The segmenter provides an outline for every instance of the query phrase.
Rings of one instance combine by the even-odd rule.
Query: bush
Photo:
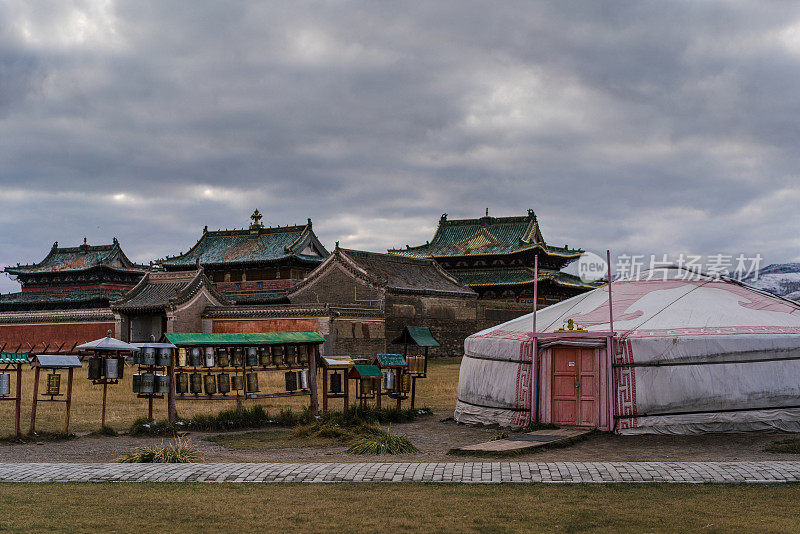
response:
[[[354,440],[346,452],[349,454],[362,455],[371,455],[417,453],[421,451],[405,436],[395,435],[382,431],[380,433],[361,437]]]
[[[120,456],[117,461],[121,463],[191,463],[197,461],[201,458],[198,451],[192,444],[189,438],[176,437],[171,444],[162,441],[161,447],[151,447],[149,446],[139,447],[133,452]]]

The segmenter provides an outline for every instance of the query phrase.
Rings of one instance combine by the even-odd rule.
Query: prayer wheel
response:
[[[189,365],[194,367],[198,367],[202,365],[202,350],[198,347],[192,347],[190,353],[190,358]]]
[[[309,361],[309,351],[314,349],[310,345],[308,346],[297,346],[297,353],[298,355],[297,360],[298,364],[303,365],[307,365]]]
[[[219,367],[228,367],[230,364],[229,354],[227,349],[223,347],[217,349],[217,363]]]
[[[132,391],[135,393],[140,393],[141,387],[141,374],[137,373],[132,375]]]
[[[150,366],[155,365],[156,361],[156,349],[152,347],[144,347],[141,360],[141,365]]]
[[[140,388],[139,392],[140,394],[149,395],[154,393],[155,385],[155,375],[152,373],[142,373],[141,376]]]
[[[178,373],[176,376],[176,393],[180,394],[184,394],[188,393],[189,378],[187,373]]]
[[[156,362],[156,366],[167,367],[171,364],[172,349],[168,348],[159,348]]]
[[[178,360],[177,365],[180,367],[186,367],[187,365],[187,352],[185,348],[179,348],[178,351]]]
[[[334,373],[330,375],[330,393],[337,394],[342,392],[342,376],[338,373]]]
[[[60,381],[61,377],[60,374],[52,373],[47,375],[46,388],[46,395],[59,395],[60,389]]]
[[[155,392],[159,394],[165,394],[169,392],[170,386],[170,377],[167,375],[155,375]]]
[[[282,365],[283,361],[283,346],[279,345],[275,345],[270,347],[272,362],[273,365],[278,366]]]
[[[115,379],[119,378],[119,361],[115,358],[104,358],[105,370],[105,377],[108,379]]]
[[[227,394],[231,389],[231,384],[230,375],[226,373],[220,373],[217,377],[218,390],[220,394]]]
[[[247,388],[246,389],[247,393],[253,393],[259,391],[258,380],[258,374],[254,372],[246,374],[246,384]]]
[[[98,380],[102,378],[103,368],[103,358],[98,356],[93,357],[89,358],[88,365],[88,379],[93,380]]]
[[[118,362],[117,371],[117,377],[118,379],[122,379],[124,374],[125,360],[124,356],[119,356],[116,358]]]
[[[243,351],[241,347],[235,347],[232,349],[231,360],[231,365],[234,367],[241,367],[243,362]]]
[[[406,373],[401,376],[401,390],[404,394],[410,392],[411,388],[412,379],[411,375]]]
[[[215,376],[211,374],[204,375],[204,383],[205,391],[207,395],[212,395],[216,394],[217,390],[216,381]]]
[[[285,374],[285,389],[288,391],[297,391],[297,374],[292,371],[287,371]]]
[[[288,346],[288,354],[286,359],[288,365],[294,365],[299,363],[299,347],[295,345]]]
[[[395,387],[395,375],[393,371],[389,370],[390,371],[384,371],[382,377],[382,381],[383,389],[390,391],[394,391]]]
[[[204,366],[210,368],[215,366],[215,351],[213,347],[205,347],[205,351]]]
[[[271,356],[270,352],[269,347],[263,347],[259,349],[259,362],[262,367],[265,367],[271,365]]]
[[[190,380],[190,392],[194,394],[198,394],[202,393],[202,388],[203,382],[201,373],[191,373],[189,378]]]
[[[11,389],[11,377],[9,373],[0,373],[0,396],[6,396],[10,395]]]
[[[310,387],[310,375],[309,370],[305,369],[298,372],[298,376],[299,388],[303,390],[308,390]]]
[[[240,375],[236,374],[231,377],[231,388],[236,391],[240,391],[240,390],[244,389],[244,378]]]
[[[360,384],[360,393],[365,396],[372,395],[374,390],[374,381],[372,377],[364,377],[359,380]]]
[[[257,367],[259,364],[258,352],[257,348],[253,347],[248,347],[246,350],[246,363],[248,367]]]

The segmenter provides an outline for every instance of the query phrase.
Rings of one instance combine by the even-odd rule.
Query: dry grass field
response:
[[[0,529],[5,532],[123,532],[142,531],[165,532],[368,532],[529,532],[799,532],[800,518],[796,512],[800,485],[598,485],[471,485],[397,484],[133,484],[115,484],[0,484]]]
[[[460,359],[441,359],[432,361],[429,365],[429,378],[417,382],[417,407],[427,406],[435,410],[451,410],[455,407]],[[87,372],[85,364],[83,369],[75,370],[70,430],[74,432],[91,432],[99,429],[102,403],[102,386],[95,386],[86,378]],[[118,431],[127,430],[134,420],[147,415],[147,400],[137,398],[132,392],[132,368],[126,367],[123,381],[116,385],[108,387],[107,424]],[[64,415],[64,403],[39,402],[37,409],[37,430],[58,432],[62,430]],[[199,413],[208,414],[235,407],[235,401],[178,401],[177,406],[179,416],[188,417]],[[308,397],[291,397],[246,402],[245,406],[257,403],[263,404],[269,412],[287,407],[298,410],[308,405]],[[34,372],[27,369],[23,374],[22,433],[28,433]],[[284,391],[284,378],[282,372],[270,372],[260,374],[259,384],[262,391]],[[1,402],[0,407],[0,436],[5,436],[13,433],[13,402]],[[154,404],[154,418],[161,420],[167,417],[165,399],[155,399]],[[331,400],[330,409],[341,409],[342,400]],[[62,371],[62,392],[66,392],[66,371]],[[45,377],[41,376],[40,393],[44,387]]]

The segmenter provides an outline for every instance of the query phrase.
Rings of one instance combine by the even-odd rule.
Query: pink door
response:
[[[595,350],[569,347],[559,348],[552,348],[552,422],[556,424],[586,426],[597,426],[597,399]]]

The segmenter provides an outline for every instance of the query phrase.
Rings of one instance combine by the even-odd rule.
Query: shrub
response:
[[[381,430],[381,433],[361,437],[354,440],[346,452],[349,454],[364,455],[370,455],[416,453],[421,451],[405,436],[393,435]]]
[[[192,444],[189,438],[176,437],[171,443],[162,442],[160,447],[151,447],[149,446],[139,447],[132,452],[119,457],[117,462],[124,463],[190,463],[195,462],[201,459],[199,452]]]

